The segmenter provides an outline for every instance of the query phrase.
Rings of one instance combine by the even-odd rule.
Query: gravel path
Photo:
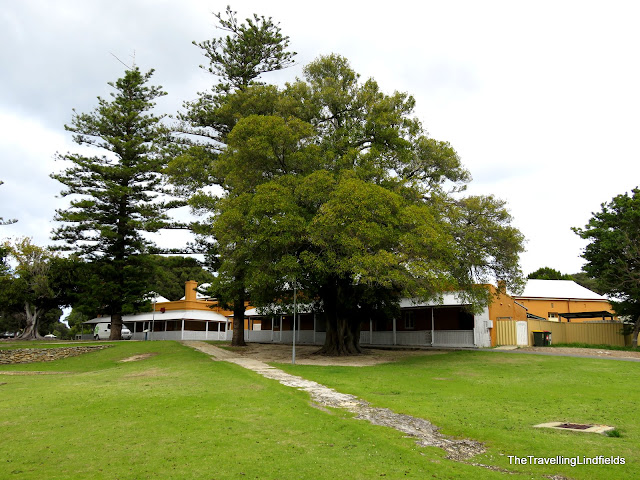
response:
[[[258,360],[237,355],[230,351],[216,347],[207,343],[195,341],[186,341],[181,343],[212,356],[214,360],[230,362],[251,370],[267,378],[275,380],[287,386],[308,392],[315,406],[322,408],[328,407],[344,409],[355,414],[357,419],[366,420],[373,424],[393,428],[414,439],[418,445],[439,447],[445,450],[449,459],[460,461],[464,461],[474,456],[486,452],[483,443],[471,440],[457,440],[440,433],[438,428],[425,419],[395,413],[388,409],[371,407],[366,401],[349,394],[344,394],[316,382],[292,375]]]

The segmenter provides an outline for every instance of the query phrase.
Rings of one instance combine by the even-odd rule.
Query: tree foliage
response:
[[[601,295],[605,294],[604,293],[599,286],[597,280],[584,272],[578,272],[570,275],[572,280],[573,280],[580,285],[588,289]]]
[[[586,273],[596,279],[602,292],[611,296],[618,301],[613,303],[617,314],[630,317],[634,323],[633,345],[637,347],[637,339],[640,328],[640,188],[635,188],[630,192],[616,196],[610,202],[601,204],[601,211],[593,213],[591,218],[584,228],[573,228],[580,237],[589,241],[582,255],[587,262],[583,268]]]
[[[190,280],[194,280],[201,284],[211,283],[214,279],[214,275],[207,270],[203,268],[202,264],[196,259],[191,257],[175,256],[164,256],[154,255],[150,257],[153,267],[153,272],[150,281],[150,286],[152,291],[172,301],[178,300],[185,295],[184,284]]]
[[[405,93],[384,94],[372,78],[362,83],[345,58],[331,54],[314,61],[304,69],[304,78],[280,88],[258,84],[230,93],[206,111],[208,115],[235,119],[225,137],[225,148],[210,159],[211,178],[226,191],[221,198],[192,197],[192,205],[210,213],[208,233],[214,237],[220,260],[217,287],[233,297],[242,278],[242,289],[250,294],[252,303],[265,307],[287,302],[294,284],[303,291],[307,301],[315,302],[326,317],[327,332],[326,353],[346,354],[358,352],[359,324],[379,312],[392,312],[402,296],[432,299],[447,290],[459,290],[478,306],[489,301],[487,290],[477,283],[500,279],[517,289],[521,281],[518,260],[523,238],[510,224],[511,219],[503,202],[491,197],[460,195],[470,178],[450,144],[428,137],[419,121],[412,116],[415,100]]]
[[[10,260],[15,266],[6,268],[4,275],[0,276],[0,310],[5,318],[12,319],[12,324],[22,328],[21,339],[32,339],[41,338],[40,328],[43,319],[49,314],[53,314],[48,323],[59,320],[61,312],[58,307],[66,303],[63,299],[62,287],[59,282],[60,278],[55,256],[47,249],[36,245],[27,237],[13,243],[7,242],[2,246],[8,253]]]
[[[240,119],[254,115],[264,115],[271,112],[277,95],[276,89],[261,84],[257,79],[264,73],[279,70],[292,64],[294,53],[287,51],[289,39],[272,19],[256,16],[239,23],[235,13],[228,7],[225,14],[215,14],[222,31],[227,32],[226,36],[194,44],[201,48],[210,65],[202,67],[217,76],[218,81],[210,91],[200,93],[197,101],[185,104],[186,112],[181,115],[184,125],[184,131],[191,134],[190,148],[174,159],[168,169],[179,192],[190,196],[190,203],[194,210],[206,215],[204,220],[195,224],[194,229],[213,264],[222,272],[212,284],[212,293],[224,304],[233,308],[234,318],[233,345],[244,345],[243,323],[246,298],[246,237],[242,236],[243,227],[227,215],[224,222],[231,222],[238,230],[225,232],[226,238],[213,234],[212,220],[221,212],[217,197],[203,188],[214,185],[225,189],[227,204],[243,203],[238,197],[246,191],[244,183],[229,178],[229,172],[237,172],[232,165],[225,163],[223,153],[228,142],[239,142],[242,134],[238,129],[235,140],[228,137]],[[251,125],[247,125],[244,139],[251,143],[250,131]],[[262,95],[255,95],[254,90],[259,90]],[[253,145],[259,151],[261,145]]]
[[[563,274],[559,271],[550,267],[542,267],[537,270],[531,273],[526,277],[529,279],[558,280],[573,280],[573,276],[568,274]]]
[[[104,313],[112,316],[111,338],[120,339],[122,312],[136,310],[144,303],[143,296],[149,291],[148,282],[152,268],[147,258],[154,245],[143,234],[174,226],[166,212],[180,203],[164,201],[166,192],[162,173],[167,161],[163,148],[170,140],[169,130],[162,124],[162,118],[150,113],[158,97],[165,95],[159,86],[147,86],[153,71],[144,74],[135,68],[126,71],[123,77],[109,84],[114,90],[109,101],[98,97],[98,107],[91,113],[74,113],[71,125],[65,127],[78,145],[92,147],[101,150],[102,155],[88,156],[83,153],[70,153],[59,155],[59,159],[71,162],[73,166],[51,176],[65,186],[61,196],[71,198],[69,207],[57,211],[55,219],[64,224],[53,232],[53,238],[64,242],[63,249],[75,252],[86,264],[77,266],[83,270],[83,299],[98,309],[92,313]]]
[[[91,331],[91,326],[87,327],[82,324],[93,317],[81,312],[78,308],[73,308],[69,314],[64,320],[66,321],[70,328],[68,334],[69,338],[74,338],[76,334],[80,334],[84,331]]]
[[[509,225],[511,220],[502,202],[491,197],[456,197],[470,177],[450,145],[427,137],[419,121],[411,116],[415,101],[405,94],[384,95],[373,79],[362,83],[344,58],[334,55],[320,58],[305,68],[305,78],[283,88],[277,108],[279,123],[270,115],[243,117],[230,134],[228,147],[220,159],[234,169],[224,177],[231,182],[236,178],[244,182],[243,193],[233,204],[220,201],[221,216],[214,220],[214,233],[224,238],[230,227],[225,218],[235,219],[234,233],[250,239],[244,249],[252,303],[271,306],[291,294],[291,284],[295,281],[309,299],[315,299],[326,318],[327,338],[324,353],[341,354],[357,353],[360,323],[383,310],[391,313],[402,296],[431,299],[450,289],[460,290],[478,305],[487,303],[487,290],[477,285],[497,278],[507,280],[512,288],[519,284],[518,255],[522,248],[522,235]],[[251,142],[235,141],[237,131],[251,123]]]
[[[240,23],[237,18],[237,14],[228,5],[225,18],[221,13],[214,14],[218,21],[220,29],[227,32],[226,36],[203,41],[195,44],[201,48],[209,61],[209,65],[201,67],[222,79],[222,83],[217,86],[223,90],[242,89],[256,80],[261,74],[282,69],[292,64],[295,53],[286,51],[289,44],[289,38],[282,35],[280,29],[270,18],[253,14],[253,18],[247,18],[244,23]]]

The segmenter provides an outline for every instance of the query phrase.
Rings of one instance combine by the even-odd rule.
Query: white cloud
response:
[[[516,223],[530,240],[522,259],[525,272],[547,265],[568,273],[580,268],[582,242],[569,228],[583,225],[601,203],[640,184],[640,150],[635,139],[640,128],[640,65],[636,60],[640,34],[636,24],[640,7],[629,1],[541,1],[533,3],[506,1],[372,1],[365,4],[331,0],[311,5],[279,0],[268,2],[246,0],[235,6],[241,18],[257,13],[273,17],[291,39],[292,48],[298,52],[299,66],[271,76],[281,82],[301,73],[301,67],[320,54],[335,52],[345,55],[363,78],[374,77],[385,91],[407,91],[417,99],[416,113],[433,137],[451,142],[475,178],[469,192],[495,195],[507,201]],[[71,119],[71,108],[89,112],[96,104],[96,96],[110,93],[106,83],[120,77],[124,68],[110,53],[128,62],[134,51],[136,61],[143,69],[156,68],[153,83],[163,85],[169,95],[158,102],[159,111],[172,114],[198,91],[209,88],[212,78],[197,67],[205,60],[191,41],[201,41],[217,34],[212,11],[224,11],[228,2],[132,0],[128,2],[65,0],[55,2],[27,0],[6,4],[0,14],[0,60],[5,68],[0,80],[1,178],[7,183],[0,188],[0,217],[19,217],[19,224],[3,228],[3,234],[30,234],[47,240],[59,186],[47,176],[60,165],[52,161],[55,151],[70,149],[70,136],[62,126]]]

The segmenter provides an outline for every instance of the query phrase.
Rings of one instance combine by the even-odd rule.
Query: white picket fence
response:
[[[225,332],[211,331],[194,331],[186,330],[184,331],[157,331],[146,334],[143,332],[138,332],[134,333],[132,338],[135,340],[177,340],[224,341],[231,340],[232,331]]]
[[[360,331],[360,345],[384,345],[417,346],[462,347],[474,347],[474,330],[433,330],[433,344],[431,330],[409,332],[369,331]],[[274,331],[270,330],[252,331],[245,330],[245,340],[260,343],[279,343],[292,344],[293,331]],[[300,331],[296,333],[296,343],[321,345],[325,342],[326,332]]]
[[[474,347],[474,330],[434,330],[433,345],[436,346],[459,347]]]

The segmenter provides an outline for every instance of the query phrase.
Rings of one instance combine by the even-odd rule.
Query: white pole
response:
[[[152,321],[152,325],[151,332],[149,332],[149,340],[152,340],[152,334],[154,329],[155,319],[155,310],[157,297],[155,293],[156,292],[152,292],[154,296],[153,299]]]
[[[295,280],[294,278],[294,301],[293,324],[293,329],[292,334],[293,338],[292,359],[292,364],[295,364],[295,360],[296,332],[296,322],[297,300],[297,292]]]
[[[181,332],[181,340],[184,340],[184,329],[185,321],[186,320],[182,319]],[[165,329],[166,331],[166,326]]]
[[[431,345],[433,348],[434,342],[434,309],[432,306],[431,313],[432,313],[431,317],[432,322],[431,337]]]
[[[369,334],[370,332],[369,343],[372,344],[373,344],[373,333],[372,320],[370,317],[370,323]]]
[[[396,319],[394,316],[393,321],[393,345],[396,345],[397,341],[396,340]]]

